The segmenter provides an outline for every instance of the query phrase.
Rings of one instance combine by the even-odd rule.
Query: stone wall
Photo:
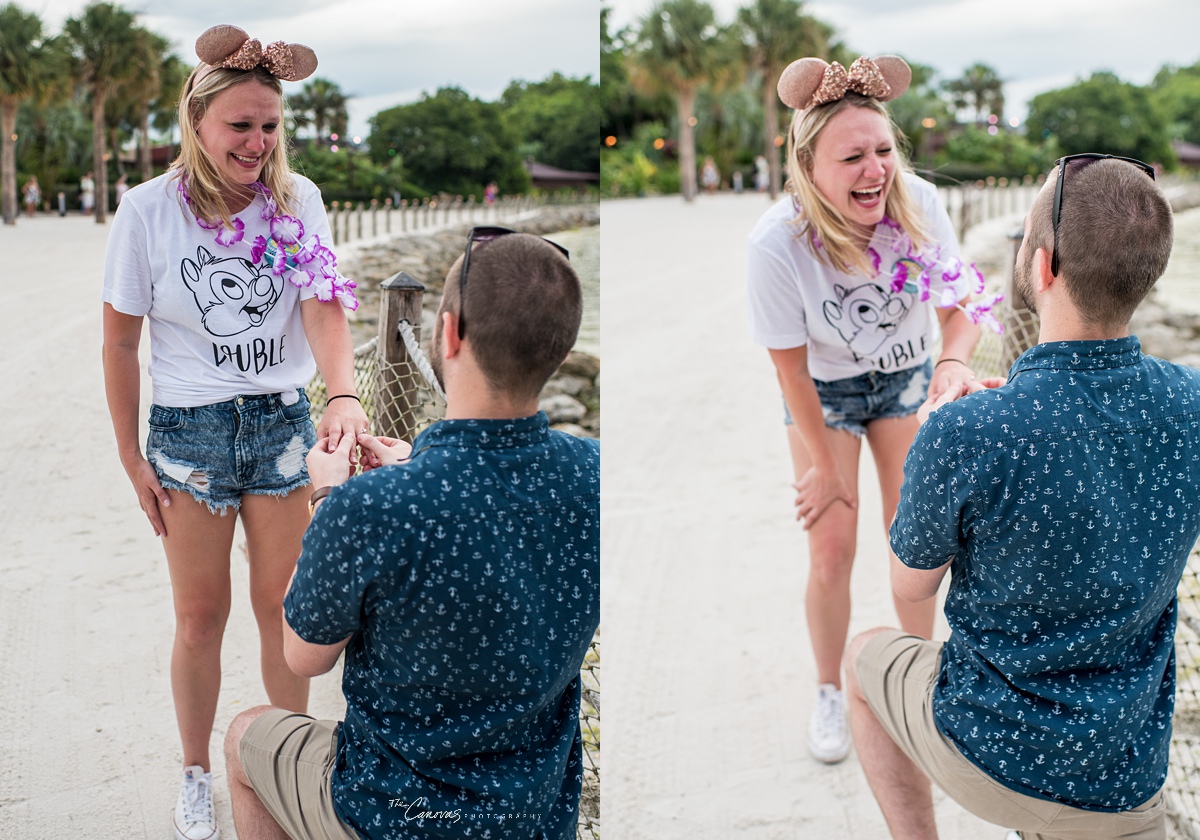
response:
[[[349,314],[355,347],[365,343],[377,334],[380,314],[380,284],[402,270],[425,286],[421,332],[421,347],[427,351],[446,274],[464,250],[470,223],[429,233],[414,232],[398,236],[389,241],[366,244],[354,244],[338,249],[338,270],[358,283],[359,311]],[[573,351],[543,391],[540,406],[548,415],[553,426],[577,435],[598,437],[600,428],[599,358]],[[559,231],[599,224],[599,207],[594,205],[544,207],[527,219],[505,222],[505,226],[528,233],[544,235]]]

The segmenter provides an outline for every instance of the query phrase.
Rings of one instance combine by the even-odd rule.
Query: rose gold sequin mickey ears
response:
[[[889,101],[898,97],[908,88],[911,81],[911,69],[901,57],[888,55],[873,59],[863,56],[855,60],[848,71],[836,61],[830,64],[818,58],[802,58],[790,64],[781,75],[778,85],[779,98],[787,105],[797,110],[804,110],[841,99],[850,91],[882,101]]]
[[[217,67],[246,70],[261,66],[274,76],[285,81],[298,81],[309,77],[317,69],[317,59],[313,49],[301,44],[287,44],[281,41],[271,43],[264,48],[258,39],[251,39],[245,31],[233,25],[218,25],[207,30],[196,40],[196,54],[207,67],[196,76],[195,83]]]

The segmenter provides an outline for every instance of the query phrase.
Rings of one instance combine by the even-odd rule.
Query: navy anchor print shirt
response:
[[[1177,585],[1200,530],[1200,371],[1144,356],[1135,336],[1116,340],[1038,344],[1014,362],[1006,386],[968,396],[937,411],[921,428],[907,458],[900,505],[891,529],[891,545],[903,564],[929,570],[953,560],[945,613],[951,628],[933,697],[934,721],[968,759],[1006,787],[1031,796],[1098,811],[1125,811],[1146,801],[1165,783],[1175,688],[1174,639]]]
[[[549,430],[545,414],[514,420],[452,420],[437,422],[417,437],[410,462],[374,470],[335,489],[322,505],[305,537],[295,581],[284,602],[288,623],[305,641],[330,645],[354,634],[346,649],[343,682],[348,711],[339,731],[332,791],[337,814],[365,838],[574,838],[581,781],[581,743],[578,723],[580,666],[599,621],[599,443]]]

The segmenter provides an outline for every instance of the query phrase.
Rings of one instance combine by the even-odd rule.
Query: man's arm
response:
[[[893,591],[898,598],[910,602],[919,602],[935,596],[946,573],[950,568],[952,560],[935,569],[923,570],[906,566],[893,555],[891,562],[891,578]]]
[[[285,660],[292,671],[301,677],[315,677],[329,672],[334,666],[353,635],[353,633],[341,641],[330,645],[323,645],[306,642],[291,628],[285,617],[283,621],[284,633],[283,643]]]
[[[282,617],[284,658],[290,669],[299,676],[314,677],[330,672],[354,633],[349,634],[339,642],[327,645],[309,642],[300,637],[287,621],[286,608]],[[334,451],[327,451],[327,439],[321,439],[308,455],[306,460],[313,487],[317,488],[338,486],[348,480],[352,470],[350,459],[351,448],[355,443],[355,435],[345,434],[340,439]],[[288,587],[289,594],[295,582],[295,571]],[[316,504],[324,503],[322,498]]]

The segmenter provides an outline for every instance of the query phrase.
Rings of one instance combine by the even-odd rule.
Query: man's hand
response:
[[[306,457],[309,474],[313,487],[337,486],[343,483],[354,474],[355,467],[351,460],[355,444],[355,437],[350,434],[342,434],[335,449],[329,452],[329,438],[320,438],[315,446]]]
[[[357,441],[363,453],[361,465],[364,472],[378,467],[401,463],[410,457],[412,449],[411,445],[405,441],[389,437],[375,437],[365,432],[358,435]]]
[[[962,382],[952,382],[937,398],[929,397],[919,408],[917,414],[920,423],[924,424],[933,413],[942,407],[956,400],[965,394],[969,388]]]
[[[966,383],[960,382],[954,382],[936,398],[930,396],[919,408],[917,414],[920,423],[923,424],[936,410],[968,393],[975,393],[987,389],[1000,387],[1006,383],[1005,377],[990,377],[982,380],[971,381]]]

